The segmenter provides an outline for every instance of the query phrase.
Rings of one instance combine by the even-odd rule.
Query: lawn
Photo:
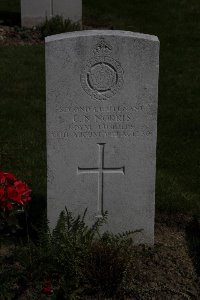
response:
[[[45,143],[45,103],[44,60],[44,47],[39,46],[14,46],[0,47],[0,57],[4,57],[0,61],[0,67],[2,76],[0,86],[1,91],[0,96],[1,109],[0,114],[0,134],[1,138],[0,157],[1,169],[13,172],[18,177],[25,181],[31,186],[34,205],[34,212],[37,217],[41,207],[45,207],[46,189],[46,166]]]
[[[158,121],[157,175],[156,188],[156,204],[157,212],[176,213],[200,214],[200,141],[199,137],[200,119],[199,83],[200,79],[198,61],[200,61],[200,2],[196,0],[151,0],[123,0],[95,0],[95,6],[93,0],[83,0],[83,20],[85,25],[102,26],[111,26],[116,29],[121,29],[158,35],[161,44],[160,57],[159,102]],[[42,202],[45,207],[46,189],[45,105],[44,46],[14,46],[0,47],[1,92],[0,131],[1,141],[0,154],[1,170],[11,170],[20,178],[26,181],[32,187],[35,206],[36,210]],[[5,9],[5,3],[11,3],[4,0],[0,5],[0,10]],[[11,9],[17,9],[16,5]]]
[[[0,12],[4,11],[7,12],[12,12],[19,13],[20,11],[20,0],[1,0],[0,3]]]

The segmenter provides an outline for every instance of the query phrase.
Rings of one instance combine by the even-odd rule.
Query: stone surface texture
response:
[[[82,214],[87,207],[86,219],[89,225],[108,211],[108,220],[102,229],[117,233],[129,230],[140,230],[135,235],[135,243],[142,243],[153,244],[154,239],[155,184],[156,162],[157,106],[159,60],[159,43],[158,38],[154,36],[130,32],[105,30],[98,31],[94,30],[55,35],[46,38],[46,96],[47,128],[48,202],[48,217],[52,228],[54,227],[60,212],[66,207],[76,215]]]
[[[46,20],[46,18],[49,19],[53,16],[54,16],[58,15],[63,16],[64,19],[68,19],[68,18],[74,22],[81,22],[82,16],[82,0],[21,0],[21,25],[24,27],[32,27],[38,25]]]

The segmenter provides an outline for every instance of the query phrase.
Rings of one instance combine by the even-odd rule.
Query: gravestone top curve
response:
[[[121,36],[133,38],[141,39],[158,42],[159,40],[157,36],[140,33],[127,31],[117,30],[85,30],[81,31],[78,31],[63,33],[45,37],[45,41],[46,43],[59,40],[70,38],[74,37],[75,38],[83,36],[87,37],[88,36],[100,36],[98,35],[107,36]]]

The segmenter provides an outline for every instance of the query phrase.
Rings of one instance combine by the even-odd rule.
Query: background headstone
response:
[[[47,17],[49,19],[51,15],[51,1],[49,0],[21,0],[21,25],[24,27],[32,27],[37,25],[46,20]]]
[[[57,15],[61,16],[65,19],[69,19],[74,22],[78,22],[81,23],[82,15],[82,0],[21,0],[21,25],[25,27],[32,27],[37,25],[45,21],[45,20]]]
[[[136,235],[136,242],[154,243],[155,179],[156,163],[157,107],[157,96],[159,61],[159,42],[156,36],[120,31],[83,31],[46,37],[46,78],[47,106],[47,149],[48,183],[47,193],[48,201],[48,216],[51,226],[55,225],[60,212],[66,207],[75,214],[82,214],[87,207],[87,223],[91,224],[106,211],[108,211],[108,222],[103,228],[116,233],[131,230],[143,230]]]

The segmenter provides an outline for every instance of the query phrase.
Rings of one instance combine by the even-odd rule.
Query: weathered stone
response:
[[[37,25],[45,21],[47,17],[48,20],[49,19],[51,15],[51,9],[52,11],[51,5],[51,1],[49,0],[21,0],[21,25],[24,27],[32,27]]]
[[[116,233],[131,230],[141,230],[135,237],[136,242],[153,243],[154,237],[155,183],[156,159],[157,103],[159,42],[158,37],[136,33],[120,31],[84,31],[57,35],[46,38],[46,80],[47,102],[47,153],[48,175],[48,216],[52,228],[56,223],[59,213],[66,207],[75,214],[82,214],[87,207],[87,224],[92,224],[96,218],[101,217],[104,211],[108,211],[108,221],[103,229]]]

